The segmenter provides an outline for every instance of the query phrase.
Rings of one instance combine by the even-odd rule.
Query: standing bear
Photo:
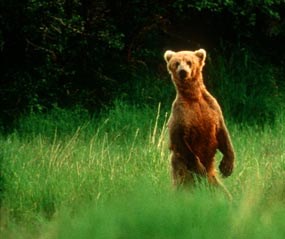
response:
[[[221,109],[215,98],[208,92],[203,82],[202,68],[205,65],[206,51],[202,49],[196,51],[186,51],[174,52],[169,50],[165,52],[164,57],[167,63],[167,68],[170,74],[176,90],[176,97],[172,105],[172,112],[168,124],[170,140],[170,149],[172,153],[171,161],[173,182],[175,186],[189,184],[194,184],[197,178],[206,177],[209,183],[216,186],[220,186],[227,191],[221,184],[216,176],[214,157],[218,148],[223,155],[219,168],[224,177],[231,175],[234,164],[234,152],[229,133],[225,124]]]

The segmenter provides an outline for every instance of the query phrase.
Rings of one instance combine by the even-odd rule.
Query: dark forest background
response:
[[[206,72],[212,80],[208,81],[209,87],[223,102],[223,96],[231,101],[221,104],[233,118],[241,119],[240,112],[256,112],[260,118],[271,118],[275,114],[270,109],[282,102],[285,67],[285,0],[216,1],[210,0],[168,0],[164,1],[132,0],[119,1],[97,0],[0,0],[0,117],[2,127],[9,125],[22,114],[32,112],[45,112],[55,107],[68,108],[79,106],[95,114],[118,98],[122,98],[135,104],[152,104],[151,98],[157,97],[159,101],[170,102],[173,98],[168,91],[170,82],[163,58],[164,51],[168,49],[176,50],[205,48],[208,53]],[[135,85],[142,88],[148,84],[143,93],[135,95]],[[152,86],[158,88],[155,92],[151,90]],[[254,99],[259,102],[252,103]]]

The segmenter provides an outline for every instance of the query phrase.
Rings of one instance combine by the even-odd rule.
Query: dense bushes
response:
[[[244,48],[242,49],[232,51],[228,54],[226,52],[222,55],[215,51],[208,61],[208,65],[206,67],[206,82],[209,86],[220,102],[225,114],[233,120],[239,123],[243,122],[264,124],[269,122],[273,123],[276,117],[284,106],[284,84],[282,75],[284,74],[284,68],[283,70],[267,62],[257,58],[255,54]],[[223,55],[228,55],[226,59]],[[225,51],[230,51],[226,48]]]
[[[283,44],[285,36],[285,23],[284,19],[285,5],[284,1],[277,0],[265,1],[248,1],[240,2],[232,0],[224,1],[215,1],[209,0],[188,2],[184,0],[168,1],[154,1],[150,3],[144,0],[124,1],[49,0],[45,1],[33,0],[1,0],[0,5],[0,57],[1,61],[0,70],[0,103],[1,111],[0,116],[3,122],[9,122],[19,114],[25,111],[44,111],[56,105],[62,107],[80,105],[93,111],[101,108],[105,104],[109,103],[115,98],[133,94],[132,86],[136,80],[141,81],[149,71],[156,72],[158,77],[163,80],[167,74],[162,57],[163,51],[168,48],[174,49],[205,47],[209,53],[216,49],[213,60],[218,53],[223,52],[220,56],[224,62],[239,60],[227,53],[233,51],[238,52],[241,46],[252,50],[251,55],[257,64],[267,64],[278,73],[285,61]],[[254,81],[263,87],[272,87],[271,79],[268,86],[263,77],[257,77]],[[241,68],[235,68],[235,73],[240,74],[245,70]],[[275,84],[279,85],[277,74],[273,74]],[[240,110],[235,109],[230,112],[235,115],[239,114]],[[228,46],[228,52],[222,51],[224,45]],[[220,91],[216,85],[212,85],[216,91]],[[232,77],[228,77],[229,85],[232,81]],[[232,65],[240,64],[233,61]],[[261,61],[260,57],[267,59]],[[133,72],[139,72],[139,76]],[[163,90],[160,81],[159,86]]]

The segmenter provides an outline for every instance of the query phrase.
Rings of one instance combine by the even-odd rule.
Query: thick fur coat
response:
[[[195,183],[196,176],[201,177],[207,177],[209,182],[215,185],[222,185],[216,177],[215,162],[215,155],[217,150],[221,151],[223,155],[219,168],[223,176],[227,176],[231,175],[234,164],[234,152],[229,133],[225,124],[221,109],[215,98],[208,92],[204,84],[203,79],[202,70],[205,64],[206,54],[205,50],[201,49],[196,51],[186,51],[174,52],[169,50],[165,52],[164,56],[168,69],[177,92],[176,97],[173,103],[171,115],[168,123],[170,142],[170,148],[172,152],[171,160],[173,181],[176,186],[188,183]]]

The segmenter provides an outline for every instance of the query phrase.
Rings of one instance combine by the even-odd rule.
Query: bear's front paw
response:
[[[232,160],[223,159],[220,164],[219,167],[220,171],[224,177],[227,177],[231,175],[232,173],[234,164]]]

